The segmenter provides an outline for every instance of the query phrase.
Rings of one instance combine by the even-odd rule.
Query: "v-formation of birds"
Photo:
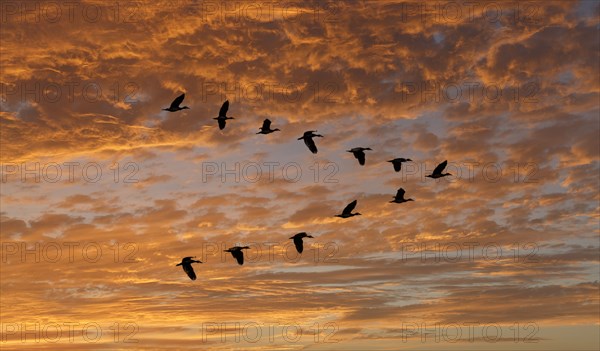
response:
[[[312,130],[304,133],[298,140],[303,140],[305,144],[313,154],[317,154],[318,150],[313,138],[317,137],[322,138],[323,136]],[[191,280],[195,280],[196,276],[191,263],[204,263],[198,260],[193,260],[194,256],[185,257],[175,266],[181,266]],[[226,127],[226,121],[235,117],[227,116],[230,101],[226,100],[222,105],[218,116],[213,118],[218,122],[219,129],[222,130]],[[251,248],[247,246],[235,246],[223,251],[231,253],[240,266],[244,264],[244,256],[242,250]],[[361,166],[364,166],[366,162],[366,151],[372,148],[356,147],[346,151],[353,154]],[[346,219],[355,216],[362,215],[358,212],[353,212],[357,205],[357,200],[354,200],[343,209],[342,213],[334,216]],[[303,251],[303,238],[314,238],[303,231],[289,238],[293,241],[297,252],[301,254]],[[162,110],[174,112],[190,108],[186,106],[180,106],[186,95],[182,94],[174,99],[170,106]],[[435,179],[452,175],[449,173],[443,173],[447,165],[447,161],[443,161],[434,170],[431,174],[426,176]],[[401,203],[415,201],[411,198],[405,199],[405,189],[399,188],[391,203]],[[257,134],[268,134],[281,130],[277,128],[271,130],[271,120],[265,119]],[[402,163],[407,162],[412,162],[412,160],[407,158],[396,158],[389,161],[397,173],[401,170]]]

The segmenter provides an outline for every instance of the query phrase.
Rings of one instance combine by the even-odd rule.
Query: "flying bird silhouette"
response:
[[[227,99],[223,104],[219,112],[219,113],[218,117],[216,117],[212,118],[218,121],[219,129],[222,130],[225,128],[227,119],[234,119],[234,117],[229,117],[226,115],[229,107],[229,102]]]
[[[335,215],[337,217],[343,218],[347,218],[352,217],[357,215],[361,215],[361,213],[355,212],[357,213],[352,213],[357,204],[357,200],[354,200],[354,201],[348,204],[344,209],[341,214]]]
[[[317,131],[306,131],[303,135],[302,137],[298,138],[298,140],[304,139],[303,140],[306,145],[313,154],[317,154],[318,150],[314,141],[312,138],[315,137],[322,137],[324,136],[317,134],[313,133]]]
[[[181,265],[184,271],[188,276],[191,280],[196,280],[196,275],[193,269],[192,264],[193,263],[202,263],[201,261],[192,259],[196,256],[193,256],[189,257],[184,257],[181,262],[175,266],[179,266]]]
[[[190,108],[186,106],[180,107],[180,105],[183,101],[185,97],[185,93],[174,99],[170,106],[170,107],[163,109],[163,110],[171,112],[174,112],[179,111],[184,109],[188,109]]]
[[[223,251],[226,252],[230,252],[232,255],[237,261],[239,265],[243,265],[244,262],[243,249],[247,249],[251,248],[248,246],[244,246],[242,247],[238,246],[235,246]]]
[[[268,134],[272,133],[276,131],[280,131],[281,130],[277,128],[273,129],[270,128],[271,122],[269,119],[265,119],[263,122],[263,123],[262,127],[258,128],[261,130],[255,134]]]
[[[302,253],[303,251],[303,238],[313,238],[313,236],[309,235],[304,232],[300,232],[302,233],[295,234],[292,238],[291,236],[289,239],[293,239],[294,244],[298,253]]]
[[[429,177],[435,179],[440,178],[445,176],[449,176],[452,174],[448,173],[442,173],[444,169],[447,165],[447,160],[445,160],[437,166],[434,170],[431,175],[428,175],[425,177]]]
[[[392,163],[395,171],[398,172],[401,170],[402,163],[412,161],[411,159],[399,158],[395,158],[395,159],[387,161]]]
[[[402,203],[410,201],[415,201],[411,198],[407,199],[404,198],[405,192],[406,191],[402,188],[400,188],[397,192],[394,198],[395,199],[389,202],[392,203]]]
[[[365,155],[364,151],[367,150],[373,150],[370,148],[356,147],[346,151],[352,153],[353,153],[354,157],[359,161],[359,163],[361,166],[365,164]]]

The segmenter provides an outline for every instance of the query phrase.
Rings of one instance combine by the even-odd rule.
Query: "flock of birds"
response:
[[[183,257],[183,260],[175,266],[181,266],[191,280],[196,280],[196,275],[192,266],[193,263],[204,263],[199,260],[194,260],[195,256]],[[305,144],[313,154],[317,154],[318,150],[313,138],[318,137],[324,137],[312,130],[304,132],[304,135],[297,140],[303,140]],[[222,130],[226,127],[226,121],[235,118],[227,115],[229,107],[229,102],[227,99],[220,108],[218,116],[213,118],[218,122],[219,129]],[[244,257],[243,250],[251,248],[247,246],[235,246],[223,251],[231,253],[239,265],[243,265],[244,261]],[[357,200],[354,200],[345,207],[341,214],[334,215],[343,219],[361,215],[359,212],[353,212],[357,205]],[[365,165],[366,159],[365,151],[373,149],[362,147],[356,147],[346,151],[353,154],[361,166]],[[303,252],[303,238],[314,238],[303,231],[289,238],[293,241],[298,254]],[[174,99],[170,106],[163,111],[175,112],[190,108],[187,106],[180,106],[186,95],[182,94]],[[449,173],[443,173],[448,161],[444,161],[435,168],[431,174],[426,176],[435,179],[452,175]],[[399,188],[391,203],[401,203],[415,201],[411,198],[405,198],[405,189]],[[281,130],[277,128],[271,130],[271,120],[265,119],[257,134],[268,134]],[[391,162],[395,171],[400,172],[403,162],[410,162],[413,160],[406,158],[396,158],[386,162]]]

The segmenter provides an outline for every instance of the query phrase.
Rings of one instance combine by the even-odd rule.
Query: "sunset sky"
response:
[[[47,2],[2,0],[0,10],[0,150],[1,174],[0,349],[5,350],[594,350],[600,349],[600,143],[600,7],[596,1],[491,2],[311,1],[61,1]],[[316,130],[325,137],[315,139],[320,152],[313,155],[299,138],[307,130]],[[205,262],[193,265],[198,279],[191,281],[177,264],[187,255]],[[229,115],[236,117],[221,132],[215,119],[224,100],[230,101]],[[242,267],[224,250],[235,245],[250,246]],[[312,235],[299,256],[288,238],[300,231]],[[344,219],[333,217],[356,198],[361,216]],[[436,180],[424,177],[445,159],[451,176]],[[172,113],[163,110],[182,92],[188,109]],[[369,146],[364,167],[346,149]],[[265,118],[282,131],[267,135],[256,134]],[[414,202],[389,203],[400,186]],[[387,161],[397,157],[412,158],[399,173]]]

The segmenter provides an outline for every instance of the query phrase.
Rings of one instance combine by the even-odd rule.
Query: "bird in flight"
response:
[[[315,143],[313,139],[311,138],[316,137],[324,137],[321,135],[313,133],[317,131],[306,131],[303,135],[302,137],[298,138],[298,140],[302,140],[303,139],[306,145],[313,154],[316,154],[318,151]]]
[[[395,159],[387,161],[392,163],[395,171],[398,172],[401,170],[402,163],[412,161],[411,159],[399,158],[395,158]]]
[[[189,257],[184,257],[181,262],[175,266],[182,266],[182,267],[184,271],[188,276],[191,280],[196,280],[196,275],[193,269],[192,264],[193,263],[202,263],[201,261],[192,259],[196,256],[193,256]]]
[[[415,201],[411,198],[407,199],[404,198],[405,192],[406,191],[402,188],[400,188],[397,192],[394,198],[390,203],[402,203],[410,201]]]
[[[227,119],[234,119],[234,117],[230,117],[226,116],[229,106],[229,102],[227,99],[223,104],[219,112],[219,113],[218,117],[216,117],[212,118],[218,121],[219,129],[222,130],[225,128]]]
[[[302,233],[295,234],[292,238],[291,236],[289,239],[293,239],[294,244],[298,253],[302,253],[303,251],[303,238],[313,238],[313,236],[309,235],[304,232],[300,232]]]
[[[248,246],[244,246],[242,247],[238,246],[235,246],[223,251],[226,252],[230,252],[232,255],[237,261],[239,265],[243,265],[244,262],[243,249],[247,249],[251,248]]]
[[[447,165],[447,160],[445,160],[437,166],[434,170],[431,175],[427,175],[426,177],[429,177],[435,179],[452,175],[449,173],[442,173],[444,169]]]
[[[180,105],[183,101],[185,97],[185,93],[174,99],[170,106],[170,107],[163,109],[163,110],[171,112],[174,112],[179,111],[184,109],[188,109],[190,108],[186,106],[180,107]]]
[[[341,214],[335,215],[337,217],[343,218],[347,218],[352,217],[357,215],[361,215],[361,213],[355,212],[357,213],[352,213],[357,204],[357,200],[354,200],[354,201],[348,204],[344,209]]]
[[[269,119],[265,119],[263,122],[263,123],[262,127],[258,128],[261,130],[255,134],[268,134],[272,133],[276,131],[280,131],[281,130],[277,128],[273,129],[270,128],[271,122]]]
[[[356,147],[346,151],[352,153],[353,153],[354,157],[358,160],[360,165],[364,165],[365,163],[365,155],[364,151],[367,150],[373,150],[370,148]]]

